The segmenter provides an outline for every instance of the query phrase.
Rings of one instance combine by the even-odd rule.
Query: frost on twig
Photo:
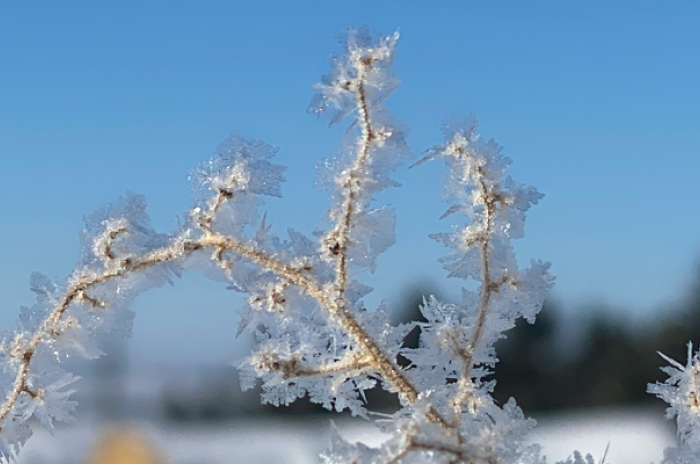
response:
[[[406,353],[416,367],[436,375],[432,356],[441,352],[450,359],[441,379],[433,378],[431,382],[452,383],[450,387],[455,389],[447,403],[452,409],[452,422],[458,427],[464,412],[478,410],[477,391],[484,376],[490,373],[496,362],[494,344],[521,317],[533,322],[554,279],[548,272],[549,264],[533,260],[529,269],[519,270],[510,240],[523,237],[525,215],[531,204],[536,204],[543,196],[532,187],[517,184],[503,175],[511,160],[501,155],[501,147],[492,139],[484,143],[476,132],[477,124],[472,118],[450,120],[444,125],[445,143],[428,149],[426,156],[414,166],[435,158],[443,158],[450,168],[445,198],[453,203],[442,218],[460,213],[467,217],[464,226],[455,226],[453,233],[433,234],[432,238],[452,249],[450,254],[440,259],[450,276],[473,280],[479,283],[478,293],[463,289],[462,303],[455,305],[444,304],[433,300],[423,306],[422,311],[428,322],[423,331],[423,347]]]
[[[332,125],[350,115],[352,122],[339,154],[320,165],[320,180],[331,192],[331,206],[326,219],[327,227],[317,230],[315,242],[295,232],[285,245],[291,254],[289,259],[303,263],[305,276],[321,290],[318,296],[286,285],[282,290],[274,280],[252,303],[267,301],[266,312],[257,304],[249,304],[244,308],[243,323],[256,332],[262,348],[241,364],[244,375],[244,387],[251,387],[255,376],[263,378],[263,401],[284,405],[307,393],[312,401],[340,411],[347,408],[354,414],[365,415],[363,392],[381,381],[407,404],[415,402],[419,392],[398,366],[396,359],[401,342],[412,327],[391,327],[384,308],[369,313],[360,300],[372,289],[350,278],[350,268],[374,271],[377,256],[394,243],[394,210],[386,206],[373,207],[373,193],[399,184],[388,176],[403,162],[408,153],[402,129],[380,104],[397,85],[390,68],[398,35],[374,39],[365,31],[351,31],[347,37],[345,55],[334,60],[333,69],[317,87],[319,93],[312,101],[308,111],[319,114],[334,109],[331,119]],[[275,362],[269,363],[270,352],[275,354]]]
[[[261,204],[253,194],[278,194],[283,169],[267,161],[275,150],[263,143],[234,136],[223,144],[206,170],[198,178],[198,189],[210,193],[190,213],[191,221],[180,231],[172,235],[159,234],[151,228],[143,197],[128,194],[117,203],[85,217],[86,227],[81,236],[84,252],[79,265],[63,288],[38,273],[32,276],[31,288],[37,295],[37,303],[30,308],[23,308],[17,330],[3,335],[0,349],[3,403],[0,407],[0,457],[13,457],[31,432],[27,425],[28,418],[35,417],[50,430],[55,420],[67,420],[76,403],[67,399],[73,391],[66,388],[78,378],[64,371],[63,361],[70,356],[93,358],[101,354],[95,339],[98,333],[116,331],[129,335],[133,314],[127,307],[136,294],[153,287],[169,283],[185,269],[200,268],[212,275],[214,269],[221,273],[221,262],[228,260],[261,264],[269,271],[293,280],[297,275],[293,268],[260,249],[244,235],[244,226],[256,220],[255,208]],[[233,282],[248,275],[224,273],[223,279]],[[209,251],[205,266],[199,257]],[[229,227],[226,235],[219,232],[221,225]]]
[[[523,440],[533,424],[511,400],[501,407],[490,396],[494,384],[486,380],[497,362],[493,345],[521,316],[532,323],[553,283],[548,263],[533,261],[527,269],[519,268],[510,240],[522,237],[526,211],[542,197],[534,188],[518,184],[503,174],[510,163],[494,141],[481,141],[473,118],[447,124],[444,143],[431,148],[419,163],[441,157],[451,168],[445,194],[452,204],[442,218],[462,217],[451,233],[432,236],[452,251],[441,260],[449,275],[478,283],[478,291],[465,289],[460,303],[444,303],[430,296],[421,308],[427,322],[421,324],[421,344],[416,350],[402,348],[403,340],[415,325],[391,326],[385,305],[367,310],[362,299],[373,289],[352,277],[360,271],[374,272],[378,256],[394,243],[396,218],[393,207],[375,204],[375,193],[400,185],[390,175],[410,157],[403,126],[381,105],[399,84],[391,69],[399,34],[376,36],[364,29],[348,31],[343,55],[333,59],[331,72],[323,77],[308,111],[316,114],[329,113],[332,125],[348,119],[349,126],[338,154],[319,164],[319,183],[330,192],[331,204],[324,220],[311,238],[290,228],[285,239],[275,235],[259,211],[263,195],[280,196],[285,168],[272,162],[277,149],[261,141],[232,134],[216,151],[212,159],[190,175],[197,198],[184,226],[174,234],[159,234],[151,228],[143,198],[132,194],[86,218],[81,262],[65,285],[57,285],[37,273],[31,282],[38,303],[23,311],[17,331],[2,335],[0,383],[3,401],[0,407],[0,456],[13,456],[30,433],[26,421],[33,416],[50,429],[55,420],[66,420],[75,404],[69,400],[72,377],[61,365],[67,356],[95,357],[100,354],[94,340],[98,333],[116,330],[128,334],[133,315],[127,305],[141,291],[171,282],[185,271],[197,270],[247,295],[239,330],[251,330],[258,343],[251,354],[239,362],[243,390],[262,382],[262,402],[284,406],[305,395],[327,408],[367,417],[363,392],[378,385],[398,395],[402,408],[379,425],[392,437],[378,449],[352,445],[335,436],[330,450],[322,456],[326,463],[408,463],[419,462],[493,464],[540,462],[539,449]],[[412,362],[404,369],[396,362],[400,353]]]
[[[328,463],[353,462],[458,462],[486,463],[539,461],[537,448],[525,445],[524,437],[534,422],[525,419],[513,400],[499,408],[490,395],[494,383],[483,379],[492,372],[496,362],[494,344],[522,316],[532,323],[555,279],[548,273],[549,263],[533,261],[528,269],[519,269],[510,240],[522,237],[525,215],[531,204],[536,204],[542,196],[534,188],[518,184],[503,174],[511,161],[500,154],[501,148],[492,140],[483,143],[476,132],[476,123],[469,119],[450,123],[445,127],[445,143],[431,148],[417,165],[434,158],[444,158],[450,168],[446,191],[446,198],[453,203],[442,218],[461,213],[467,221],[449,234],[434,234],[433,238],[451,248],[452,252],[440,260],[451,276],[475,281],[480,285],[477,293],[464,288],[462,301],[457,304],[441,303],[431,296],[421,308],[427,322],[422,324],[420,347],[416,349],[403,349],[401,354],[411,361],[407,371],[420,393],[417,399],[398,413],[385,429],[394,436],[379,451],[337,443],[333,451],[325,456]]]

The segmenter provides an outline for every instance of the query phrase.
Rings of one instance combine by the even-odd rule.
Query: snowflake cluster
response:
[[[451,232],[431,236],[451,250],[440,260],[449,276],[466,280],[461,300],[452,304],[427,296],[421,310],[427,322],[394,326],[389,322],[388,307],[366,308],[363,298],[373,289],[353,278],[357,270],[375,271],[378,256],[395,242],[395,210],[375,203],[376,192],[401,185],[390,176],[410,158],[401,124],[381,105],[399,84],[391,69],[399,34],[375,37],[365,29],[348,31],[343,55],[334,59],[332,71],[319,83],[308,112],[329,114],[332,125],[349,118],[350,124],[338,155],[319,163],[319,182],[330,192],[331,208],[312,237],[289,228],[286,238],[276,237],[260,212],[264,195],[280,196],[285,167],[272,163],[277,148],[234,134],[217,149],[213,158],[190,175],[198,198],[181,229],[172,235],[160,234],[151,227],[143,198],[132,194],[86,217],[83,259],[63,286],[35,273],[30,282],[38,300],[31,308],[23,308],[16,331],[1,335],[0,354],[0,457],[11,458],[31,433],[26,421],[33,417],[50,430],[54,422],[68,420],[75,405],[70,387],[76,377],[63,369],[66,357],[99,357],[96,339],[100,333],[116,330],[128,335],[133,314],[127,306],[139,292],[170,282],[186,271],[197,270],[247,295],[239,330],[253,332],[257,343],[251,354],[239,362],[243,390],[262,383],[262,402],[283,406],[305,396],[327,408],[368,418],[364,392],[377,386],[398,394],[402,409],[376,424],[392,437],[378,449],[346,442],[336,433],[322,459],[327,463],[459,463],[482,464],[543,463],[538,447],[525,442],[534,421],[525,417],[513,399],[501,406],[492,399],[493,382],[488,380],[497,362],[494,345],[521,317],[532,323],[554,281],[547,262],[535,261],[520,269],[511,241],[523,237],[526,212],[543,197],[535,188],[517,183],[505,174],[510,162],[496,141],[480,139],[473,117],[449,120],[445,125],[443,143],[430,148],[417,165],[441,157],[450,169],[444,195],[450,205],[441,218],[458,218]],[[677,415],[683,447],[668,453],[668,462],[697,463],[700,457],[699,390],[700,362],[696,354],[685,366],[672,362],[667,383],[649,389],[671,404],[670,414]],[[421,331],[419,348],[404,348],[404,337],[418,325]],[[592,464],[592,459],[575,453],[565,464]],[[396,361],[399,355],[411,361],[403,367]]]

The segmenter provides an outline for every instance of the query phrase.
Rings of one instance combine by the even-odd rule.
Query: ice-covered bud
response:
[[[390,36],[374,36],[365,28],[357,30],[350,28],[344,41],[345,49],[344,55],[332,59],[332,72],[322,77],[322,82],[314,86],[319,92],[312,100],[307,111],[311,113],[320,114],[328,111],[331,106],[336,110],[331,114],[331,125],[340,122],[344,117],[358,108],[358,98],[365,99],[366,106],[383,101],[398,85],[398,80],[394,76],[390,68],[399,36],[398,32]]]
[[[240,237],[244,227],[258,223],[258,208],[264,203],[259,195],[281,196],[281,184],[284,180],[285,167],[271,162],[272,158],[279,150],[261,140],[249,139],[234,133],[222,142],[210,160],[199,167],[189,176],[198,205],[190,211],[192,227],[186,228],[185,234],[194,230],[210,232],[221,232]],[[227,272],[226,266],[221,267]]]
[[[264,295],[252,295],[248,300],[251,307],[264,309],[268,311],[280,313],[284,311],[286,300],[285,293],[290,284],[284,281],[280,281],[278,282],[270,283]]]
[[[221,172],[212,175],[210,179],[211,184],[210,189],[227,199],[233,198],[234,195],[239,192],[244,192],[248,189],[251,176],[244,161],[238,158],[234,165],[227,167]]]
[[[281,196],[281,184],[284,180],[285,166],[275,164],[270,161],[278,152],[278,148],[268,144],[261,140],[244,138],[241,134],[234,133],[224,140],[213,154],[212,158],[195,170],[190,176],[193,189],[199,200],[208,201],[218,194],[231,199],[234,193],[240,196],[250,194]]]
[[[399,34],[396,32],[390,36],[382,36],[377,40],[373,40],[367,29],[361,29],[359,30],[350,30],[347,39],[347,50],[349,61],[354,64],[355,69],[372,69],[378,65],[386,67],[390,65],[392,60]]]

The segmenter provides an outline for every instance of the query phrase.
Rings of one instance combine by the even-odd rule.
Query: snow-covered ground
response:
[[[326,420],[296,421],[274,421],[263,419],[242,419],[228,424],[209,427],[170,427],[141,423],[132,424],[164,455],[170,464],[230,464],[234,463],[257,464],[302,464],[318,462],[317,454],[327,446],[330,434],[330,424]],[[555,414],[539,419],[539,424],[532,436],[533,441],[541,443],[550,463],[566,459],[576,448],[600,460],[609,444],[609,450],[605,462],[611,464],[643,464],[659,462],[664,448],[674,442],[673,424],[663,420],[657,411],[633,410],[597,410],[585,412]],[[75,426],[61,428],[52,436],[45,432],[38,432],[20,453],[18,464],[72,464],[85,462],[85,458],[105,429],[105,425],[87,421],[83,421]],[[336,422],[341,434],[351,441],[362,441],[369,444],[379,444],[383,437],[367,422],[342,419]]]
[[[608,410],[602,409],[571,413],[555,414],[539,418],[538,425],[531,434],[532,441],[542,445],[542,450],[550,462],[566,459],[576,448],[584,454],[589,453],[599,462],[608,448],[605,462],[611,464],[647,464],[661,461],[664,448],[671,446],[675,443],[675,423],[663,419],[663,413],[657,410],[642,410],[630,409]]]

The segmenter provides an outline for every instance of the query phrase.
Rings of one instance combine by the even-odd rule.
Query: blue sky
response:
[[[336,150],[342,130],[304,113],[316,81],[328,71],[328,55],[341,50],[334,38],[347,27],[368,24],[376,31],[402,33],[394,69],[403,83],[386,104],[411,128],[409,142],[416,155],[441,139],[441,118],[474,110],[486,137],[495,137],[515,161],[511,173],[519,181],[534,185],[547,196],[529,215],[525,238],[517,247],[523,264],[535,257],[551,261],[558,279],[553,295],[571,314],[589,302],[604,302],[633,315],[649,315],[681,297],[695,278],[700,255],[700,90],[700,5],[694,2],[447,2],[369,1],[341,2],[69,2],[3,3],[0,7],[0,228],[0,327],[11,329],[20,305],[32,304],[27,278],[34,269],[60,279],[70,273],[80,252],[77,236],[84,215],[129,190],[146,195],[155,225],[169,231],[192,201],[186,176],[233,130],[281,147],[278,162],[290,166],[282,200],[269,202],[269,216],[280,232],[288,225],[309,233],[328,206],[324,194],[313,188],[313,163]],[[239,297],[197,276],[188,276],[174,288],[156,290],[138,300],[132,349],[143,357],[212,361],[233,358],[245,341],[233,342]],[[447,295],[455,296],[461,282],[447,281],[436,259],[444,250],[425,236],[448,226],[437,221],[445,206],[439,203],[440,164],[396,173],[404,188],[383,195],[381,200],[395,204],[398,214],[398,244],[381,258],[376,274],[358,277],[378,288],[369,303],[385,298],[393,304],[411,282],[432,282]]]

